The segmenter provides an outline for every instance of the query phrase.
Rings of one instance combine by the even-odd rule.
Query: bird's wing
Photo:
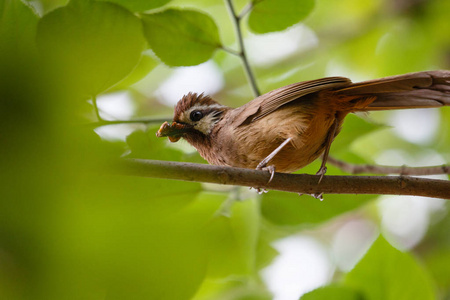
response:
[[[253,122],[273,112],[283,105],[298,99],[306,95],[328,89],[343,87],[351,84],[350,79],[343,77],[328,77],[315,80],[296,83],[276,89],[258,97],[246,104],[234,110],[235,118],[232,118],[232,123],[235,127],[239,126],[245,122]]]

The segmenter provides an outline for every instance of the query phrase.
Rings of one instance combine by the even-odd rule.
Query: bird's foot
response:
[[[318,200],[323,201],[323,192],[319,193],[311,194],[305,194],[308,195],[316,199],[320,199]],[[299,196],[305,195],[302,193],[298,193]]]
[[[318,200],[323,201],[323,192],[321,192],[319,193],[312,194],[310,195],[316,199],[320,199]]]
[[[274,176],[275,172],[275,167],[274,165],[266,166],[267,165],[263,162],[261,162],[256,168],[256,170],[260,170],[267,171],[270,173],[270,177],[267,183],[268,184],[271,182]],[[249,188],[251,189],[255,189],[257,193],[261,195],[261,194],[269,192],[266,189],[257,187],[258,188],[252,187]]]
[[[327,171],[327,167],[325,166],[321,166],[319,170],[317,171],[316,175],[320,175],[320,177],[318,183],[319,185],[321,181],[322,181],[323,177]]]
[[[261,194],[269,192],[265,189],[263,188],[259,188],[251,187],[249,188],[250,190],[254,189],[257,193],[261,195]]]
[[[256,168],[256,170],[260,170],[267,171],[270,173],[270,177],[267,183],[268,184],[272,181],[276,170],[274,165],[272,165],[266,166],[265,164],[261,164],[261,162]]]

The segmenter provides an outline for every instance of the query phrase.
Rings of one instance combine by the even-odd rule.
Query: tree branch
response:
[[[237,38],[238,45],[240,50],[238,52],[234,51],[230,51],[230,49],[223,47],[222,49],[232,54],[237,55],[240,57],[243,63],[245,72],[248,80],[251,86],[253,92],[256,97],[260,95],[260,92],[256,82],[256,79],[251,68],[247,57],[243,40],[241,25],[241,15],[237,15],[235,10],[233,4],[232,0],[225,0],[234,25]],[[253,7],[251,6],[247,9],[249,10]]]
[[[276,173],[272,181],[267,185],[270,175],[267,171],[188,163],[137,159],[120,161],[114,166],[116,172],[127,175],[180,180],[255,187],[268,189],[306,194],[373,194],[410,195],[450,199],[450,181],[400,176],[324,176],[320,184],[318,186],[319,175],[296,174]]]
[[[379,174],[395,174],[413,176],[438,175],[436,174],[450,174],[450,165],[431,166],[419,167],[397,166],[370,165],[363,165],[351,164],[328,156],[327,164],[328,163],[337,167],[343,171],[350,174],[360,174],[364,173]]]

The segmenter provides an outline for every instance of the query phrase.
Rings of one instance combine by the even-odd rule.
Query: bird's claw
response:
[[[310,195],[316,199],[320,199],[318,200],[323,201],[323,192],[319,193],[312,194]]]
[[[274,176],[275,172],[275,166],[273,165],[267,166],[260,164],[256,167],[256,170],[260,170],[267,171],[270,173],[270,177],[267,183],[268,184],[271,182]],[[265,189],[263,188],[260,188],[250,187],[250,189],[255,189],[257,193],[261,195],[261,194],[269,192]]]
[[[264,166],[258,165],[256,168],[256,170],[260,170],[267,171],[270,173],[270,177],[267,183],[268,184],[272,181],[276,170],[274,165]]]
[[[320,168],[316,174],[316,175],[320,175],[320,177],[318,183],[319,185],[321,181],[322,181],[323,177],[327,171],[327,167],[325,166],[324,166]]]
[[[323,201],[323,192],[319,193],[311,194],[306,194],[316,199],[320,199],[318,200]],[[298,193],[299,196],[305,195],[302,193]]]
[[[265,189],[264,188],[260,188],[250,187],[250,190],[254,189],[257,193],[261,195],[261,194],[269,192]]]

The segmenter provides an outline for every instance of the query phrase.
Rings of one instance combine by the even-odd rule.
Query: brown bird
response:
[[[344,77],[330,77],[309,81],[296,83],[282,87],[260,96],[238,108],[227,107],[202,94],[188,93],[176,105],[172,125],[165,121],[157,133],[158,137],[168,137],[171,142],[176,142],[182,137],[197,149],[201,156],[211,164],[247,168],[266,169],[271,172],[271,179],[275,171],[284,172],[293,172],[309,164],[323,154],[323,162],[318,172],[322,177],[326,170],[326,162],[332,141],[339,132],[345,116],[350,113],[383,110],[450,106],[450,71],[443,70],[412,73],[355,83]]]

